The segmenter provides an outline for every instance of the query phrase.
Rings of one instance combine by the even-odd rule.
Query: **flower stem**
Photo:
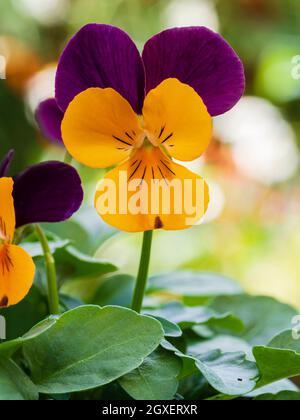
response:
[[[137,312],[140,313],[146,288],[148,276],[150,260],[151,252],[151,248],[153,236],[153,231],[145,231],[144,234],[143,241],[142,250],[139,268],[132,303],[131,308]]]
[[[64,158],[64,163],[69,164],[71,164],[73,159],[72,157],[67,150],[66,150]]]
[[[55,262],[54,258],[51,252],[47,238],[41,226],[37,224],[35,227],[36,233],[41,244],[44,254],[46,269],[47,280],[48,296],[48,301],[50,314],[55,315],[60,313],[59,306],[59,300],[57,282],[57,278]]]

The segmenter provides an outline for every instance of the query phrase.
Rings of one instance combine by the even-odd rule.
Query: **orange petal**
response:
[[[157,146],[162,145],[166,150],[169,155],[179,160],[186,161],[191,161],[201,156],[208,146],[212,136],[212,120],[203,101],[193,88],[180,82],[176,79],[166,79],[157,87],[149,92],[145,100],[143,111],[145,123],[145,128],[152,143]]]
[[[90,88],[76,96],[69,106],[65,114],[62,124],[62,135],[64,143],[69,153],[78,161],[88,166],[95,168],[106,168],[121,162],[131,154],[133,148],[137,143],[141,135],[141,130],[138,119],[131,106],[121,95],[111,88],[104,89],[98,88]]]
[[[95,207],[105,222],[119,229],[130,232],[139,232],[156,229],[176,230],[190,227],[200,220],[208,208],[208,187],[201,177],[191,172],[184,167],[174,163],[158,148],[149,147],[138,150],[131,160],[108,173],[98,186],[95,198]]]
[[[7,243],[12,242],[14,234],[16,220],[15,219],[15,213],[13,197],[12,195],[13,191],[13,185],[14,183],[12,178],[0,178],[0,246],[2,241]]]
[[[20,247],[13,245],[2,245],[0,248],[0,307],[7,307],[19,303],[28,293],[33,283],[35,271],[35,267],[32,258]]]

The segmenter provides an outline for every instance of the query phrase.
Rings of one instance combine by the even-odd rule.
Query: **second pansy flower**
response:
[[[69,219],[79,208],[83,199],[83,192],[80,178],[75,169],[68,165],[57,161],[50,161],[34,165],[12,178],[7,176],[10,164],[13,157],[13,151],[10,151],[0,163],[0,308],[17,304],[26,296],[32,285],[34,279],[35,267],[31,257],[19,246],[13,243],[16,228],[29,224],[44,222],[59,222]]]

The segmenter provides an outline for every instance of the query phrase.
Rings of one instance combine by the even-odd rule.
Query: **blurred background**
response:
[[[50,143],[40,134],[33,115],[40,101],[54,95],[54,78],[57,60],[69,37],[87,22],[109,23],[125,29],[141,49],[148,38],[167,27],[198,25],[204,25],[222,34],[238,52],[246,68],[247,88],[246,95],[232,111],[221,117],[215,119],[215,133],[210,148],[203,158],[188,165],[210,182],[211,202],[209,211],[201,225],[182,232],[155,232],[151,270],[153,274],[184,269],[215,271],[236,279],[249,293],[269,295],[300,308],[300,187],[299,178],[300,110],[300,2],[296,0],[32,0],[5,0],[0,3],[0,128],[0,154],[1,158],[10,148],[15,148],[16,156],[12,169],[13,173],[24,168],[29,164],[48,159],[63,159],[64,151],[62,147]],[[86,188],[85,204],[73,221],[51,228],[62,236],[70,235],[79,249],[116,263],[124,273],[135,274],[139,257],[141,236],[114,231],[103,224],[92,207],[92,199],[96,181],[102,176],[101,172],[86,169],[77,165]],[[81,238],[90,236],[94,239],[89,244]]]

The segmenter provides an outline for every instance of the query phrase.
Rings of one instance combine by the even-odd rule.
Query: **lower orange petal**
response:
[[[7,307],[19,303],[28,293],[33,283],[35,272],[35,266],[31,257],[19,246],[5,244],[0,247],[0,307]]]
[[[138,150],[134,156],[127,162],[108,173],[98,186],[95,198],[95,207],[105,222],[121,230],[132,232],[139,232],[156,229],[177,230],[189,228],[198,222],[207,210],[209,200],[208,187],[202,178],[184,167],[173,162],[157,147],[145,147]]]

